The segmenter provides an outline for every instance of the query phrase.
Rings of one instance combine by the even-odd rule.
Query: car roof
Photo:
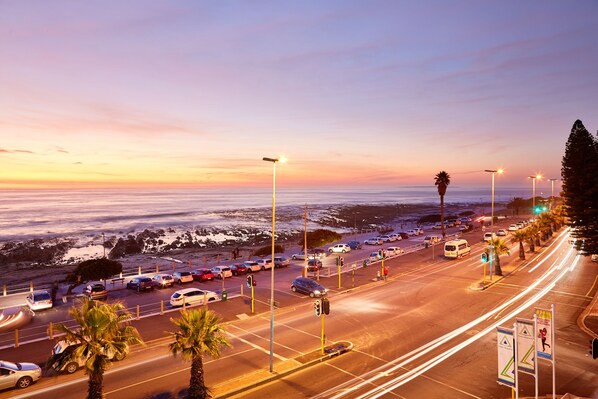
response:
[[[199,291],[203,292],[207,292],[209,291],[204,291],[198,288],[186,288],[184,289],[178,290],[174,293],[185,294],[191,292]]]

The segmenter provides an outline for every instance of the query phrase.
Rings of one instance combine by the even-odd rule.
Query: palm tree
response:
[[[528,233],[528,239],[530,242],[530,250],[535,253],[535,247],[541,245],[540,240],[540,227],[538,223],[534,222],[529,225],[526,229],[527,235]]]
[[[121,359],[128,353],[130,344],[143,343],[136,328],[128,325],[131,316],[122,303],[102,304],[84,297],[79,305],[71,308],[68,312],[79,326],[73,330],[62,323],[58,325],[56,329],[65,333],[64,340],[73,344],[75,348],[70,356],[65,356],[58,361],[64,364],[77,358],[83,357],[87,359],[84,366],[85,373],[89,375],[87,399],[103,399],[103,375],[110,362],[110,358]]]
[[[450,175],[444,171],[440,171],[435,177],[435,184],[437,187],[440,198],[441,216],[441,226],[442,236],[445,237],[444,214],[444,196],[446,193],[447,188],[450,183]]]
[[[209,391],[204,382],[203,354],[207,354],[213,358],[219,358],[221,347],[229,347],[230,344],[224,335],[224,329],[218,316],[213,312],[204,307],[198,310],[193,309],[181,311],[181,319],[170,319],[179,329],[179,331],[171,333],[175,341],[170,344],[169,349],[175,357],[180,353],[184,359],[191,361],[191,371],[190,384],[187,397],[189,399],[205,399],[211,397]]]
[[[495,266],[495,270],[494,274],[498,276],[502,276],[502,270],[500,264],[500,256],[505,254],[510,255],[509,248],[505,241],[497,237],[492,239],[488,244],[494,246],[493,251],[495,261],[496,259]]]
[[[519,229],[521,230],[514,231],[512,234],[512,240],[517,241],[519,244],[519,258],[522,260],[526,260],[525,255],[523,243],[528,237],[527,238],[527,233],[525,230]]]

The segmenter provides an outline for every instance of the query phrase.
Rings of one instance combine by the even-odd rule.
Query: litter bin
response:
[[[227,301],[228,295],[227,291],[225,290],[223,290],[221,294],[221,301]]]

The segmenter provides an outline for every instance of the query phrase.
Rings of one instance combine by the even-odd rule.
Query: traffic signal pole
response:
[[[325,338],[324,319],[324,313],[322,313],[321,316],[321,353],[324,354],[325,352]]]
[[[255,301],[254,290],[254,286],[252,283],[251,290],[251,311],[253,315],[255,312]]]

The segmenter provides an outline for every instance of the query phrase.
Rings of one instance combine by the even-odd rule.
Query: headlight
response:
[[[319,290],[314,290],[314,294],[316,295],[320,295],[321,294]]]

